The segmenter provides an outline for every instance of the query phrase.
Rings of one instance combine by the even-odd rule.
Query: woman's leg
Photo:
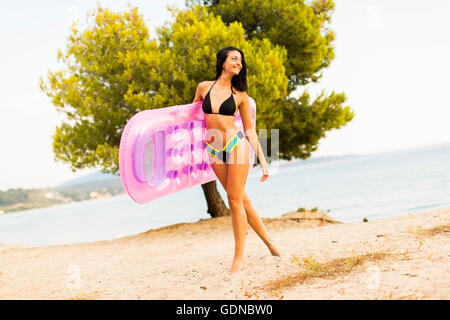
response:
[[[265,227],[261,218],[256,210],[253,206],[247,193],[244,191],[243,203],[245,211],[247,216],[247,220],[249,224],[257,234],[263,241],[269,249],[272,255],[276,256],[280,256],[280,252],[278,250],[275,246]]]
[[[249,224],[268,247],[273,256],[279,256],[280,254],[274,245],[259,215],[256,210],[253,206],[247,193],[244,190],[243,197],[243,204],[247,219]],[[210,155],[210,162],[213,170],[220,183],[221,183],[223,187],[227,192],[227,183],[228,171],[227,164]]]
[[[249,153],[247,141],[245,139],[241,139],[237,144],[229,155],[231,159],[228,164],[227,187],[227,196],[231,214],[233,230],[235,241],[235,253],[230,273],[238,272],[241,268],[244,262],[244,244],[246,236],[247,219],[243,203],[244,193],[245,186],[249,170]]]
[[[247,222],[266,245],[270,251],[272,255],[276,256],[280,256],[280,253],[274,244],[263,223],[263,222],[255,208],[253,206],[247,193],[244,190],[243,202],[244,208],[247,218]],[[212,168],[221,184],[226,192],[227,184],[227,165],[220,161],[215,163],[211,162]]]

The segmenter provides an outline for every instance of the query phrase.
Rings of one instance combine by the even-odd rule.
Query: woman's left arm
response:
[[[253,122],[251,116],[251,112],[249,98],[248,94],[245,91],[243,94],[243,101],[239,109],[246,137],[250,144],[252,148],[256,154],[260,164],[266,164],[267,162],[258,139],[256,131],[253,125]]]

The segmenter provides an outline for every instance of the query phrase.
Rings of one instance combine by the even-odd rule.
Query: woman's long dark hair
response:
[[[244,54],[241,50],[237,48],[232,46],[227,47],[223,48],[217,53],[216,72],[216,76],[215,80],[217,80],[221,74],[223,70],[222,69],[223,65],[227,58],[229,50],[230,52],[235,50],[240,52],[242,60],[242,67],[238,75],[233,75],[231,82],[233,87],[242,92],[248,92],[247,79],[247,66],[244,58]]]

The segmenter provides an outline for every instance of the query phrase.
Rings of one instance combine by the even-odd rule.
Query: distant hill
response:
[[[120,177],[112,174],[106,174],[101,172],[97,172],[83,177],[70,180],[55,187],[42,189],[12,189],[5,192],[0,191],[0,214],[15,212],[37,208],[41,208],[64,203],[109,197],[124,193],[124,189]]]
[[[85,176],[69,180],[53,188],[57,189],[71,187],[73,187],[77,185],[87,184],[91,184],[94,182],[99,182],[99,184],[104,184],[104,182],[108,182],[119,181],[120,183],[120,177],[116,175],[103,173],[99,171]]]

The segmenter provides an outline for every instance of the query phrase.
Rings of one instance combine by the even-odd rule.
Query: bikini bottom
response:
[[[238,143],[241,139],[245,137],[245,135],[239,130],[233,137],[229,139],[224,148],[220,151],[216,149],[209,144],[205,141],[205,147],[208,153],[209,154],[214,157],[219,159],[226,163],[228,163],[229,159],[230,159],[231,153],[234,148]]]

